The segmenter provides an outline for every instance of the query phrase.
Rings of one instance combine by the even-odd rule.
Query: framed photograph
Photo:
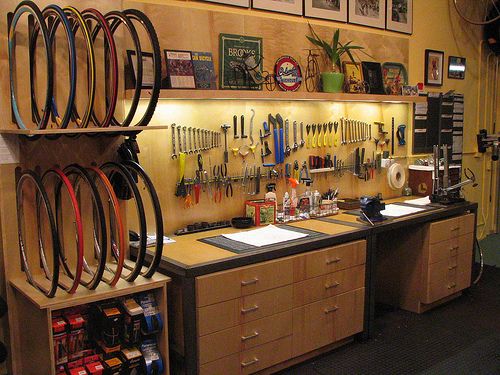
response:
[[[440,51],[425,49],[425,85],[432,86],[442,86],[443,82],[443,72],[444,52]]]
[[[199,89],[208,89],[212,90],[216,89],[216,77],[213,59],[213,56],[211,52],[191,52],[195,78],[196,88]]]
[[[249,8],[248,7],[250,6],[250,0],[199,0],[201,1],[215,3],[230,5]]]
[[[252,0],[252,8],[259,9],[274,11],[279,12],[299,15],[303,14],[303,0]]]
[[[406,69],[404,65],[400,63],[391,62],[387,62],[382,64],[383,77],[384,81],[385,90],[388,95],[401,95],[402,90],[402,86],[408,85],[408,77]]]
[[[412,34],[413,18],[413,0],[387,0],[387,23],[386,27],[388,31],[389,30],[403,33]]]
[[[402,90],[402,95],[405,96],[418,96],[418,87],[417,85],[413,86],[409,85],[403,85]]]
[[[364,92],[363,87],[364,89],[362,67],[360,63],[343,62],[343,72],[345,76],[345,92],[353,93],[357,93]]]
[[[142,88],[152,88],[154,83],[155,73],[154,71],[153,54],[148,52],[142,52],[142,63],[143,67],[142,78]],[[127,88],[136,88],[137,66],[137,60],[135,51],[127,50],[127,54],[129,70],[130,85],[126,84]]]
[[[448,78],[453,79],[462,79],[462,81],[465,77],[466,67],[466,59],[462,57],[450,56],[448,62]]]
[[[169,88],[182,89],[191,88],[195,88],[195,83],[194,70],[191,53],[190,51],[164,50],[166,63]]]
[[[347,0],[305,0],[304,7],[304,15],[307,17],[311,17],[343,22],[347,22]]]
[[[386,0],[349,0],[349,13],[348,22],[350,23],[362,25],[371,27],[385,29],[386,5]]]
[[[376,62],[361,62],[364,80],[367,82],[369,89],[369,94],[386,94],[384,86],[381,64]]]

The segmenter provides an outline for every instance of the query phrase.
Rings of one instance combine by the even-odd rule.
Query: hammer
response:
[[[227,138],[227,132],[228,130],[231,126],[227,124],[222,124],[224,125],[221,125],[222,130],[224,133],[225,144],[224,159],[224,163],[228,163],[228,155]]]

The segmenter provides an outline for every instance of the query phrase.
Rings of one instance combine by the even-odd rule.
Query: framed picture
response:
[[[382,64],[383,77],[384,81],[385,90],[388,95],[401,95],[402,90],[402,86],[408,85],[408,77],[406,69],[404,65],[400,63],[387,62]]]
[[[388,31],[389,30],[403,33],[412,34],[413,18],[413,0],[387,0],[387,23],[386,27]]]
[[[386,5],[386,0],[349,0],[349,13],[348,22],[350,23],[362,25],[371,27],[385,29]]]
[[[153,59],[153,54],[148,52],[142,52],[142,64],[143,68],[142,77],[142,88],[151,88],[153,87],[155,75]],[[137,64],[136,52],[132,50],[127,50],[128,63],[130,74],[130,85],[125,85],[129,88],[136,88]]]
[[[208,89],[212,90],[216,89],[216,77],[213,59],[213,56],[211,52],[199,52],[193,51],[191,52],[194,71],[196,87],[198,89]]]
[[[347,22],[347,0],[305,0],[304,7],[304,15],[307,17],[311,17],[343,22]]]
[[[466,59],[462,57],[450,56],[448,62],[448,78],[453,79],[462,79],[462,81],[465,77],[466,65]]]
[[[364,89],[362,67],[360,63],[347,62],[343,62],[343,72],[345,76],[345,92],[354,93],[360,93],[364,92]]]
[[[252,0],[252,7],[256,9],[260,9],[273,11],[292,14],[301,15],[303,14],[303,0]]]
[[[182,89],[191,88],[195,88],[195,82],[194,71],[191,53],[192,52],[188,51],[164,50],[166,63],[169,88]]]
[[[247,9],[250,5],[250,0],[200,0],[200,1],[216,3],[230,5],[242,7],[247,7]]]
[[[385,94],[385,90],[383,81],[382,68],[380,63],[374,62],[362,62],[362,70],[364,79],[367,83],[369,88],[369,94]]]
[[[432,86],[442,86],[443,82],[443,70],[444,52],[440,51],[425,49],[425,85]]]

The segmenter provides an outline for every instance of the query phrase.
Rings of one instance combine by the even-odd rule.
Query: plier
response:
[[[230,177],[227,177],[228,172],[227,167],[227,163],[225,163],[220,166],[221,175],[223,182],[223,183],[226,187],[225,192],[226,197],[233,197],[233,189]]]
[[[213,198],[215,203],[220,202],[221,202],[222,198],[222,191],[221,184],[222,186],[221,175],[221,166],[213,166],[213,171],[215,186]]]

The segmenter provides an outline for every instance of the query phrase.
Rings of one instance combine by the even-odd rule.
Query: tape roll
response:
[[[389,186],[392,190],[396,190],[400,189],[404,186],[405,180],[405,172],[403,168],[400,164],[396,163],[395,163],[388,169],[387,178]]]

